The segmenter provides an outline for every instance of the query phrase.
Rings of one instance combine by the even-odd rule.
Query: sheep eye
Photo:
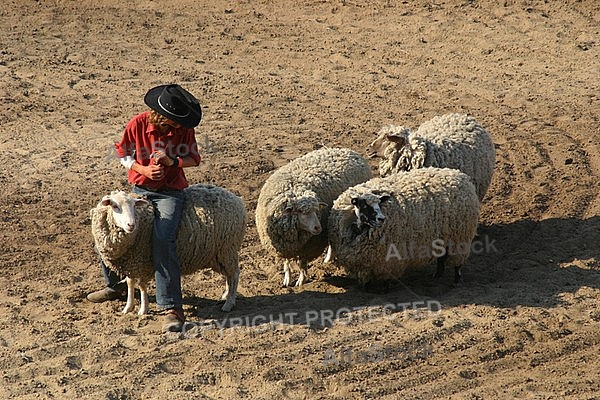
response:
[[[114,211],[119,211],[119,207],[117,205],[113,205],[112,207]]]

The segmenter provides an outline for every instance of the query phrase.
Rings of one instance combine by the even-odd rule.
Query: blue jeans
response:
[[[156,303],[161,308],[168,309],[182,306],[181,280],[179,259],[176,250],[176,237],[182,214],[185,199],[184,192],[180,190],[166,190],[150,191],[135,185],[133,192],[146,197],[153,204],[155,211],[152,242],[152,256],[155,273],[156,289]],[[121,278],[101,263],[107,286],[116,289]]]
[[[125,283],[119,283],[123,278],[121,277],[113,271],[106,267],[106,266],[102,260],[100,260],[100,265],[105,281],[107,287],[114,290],[119,291],[125,291],[126,287]]]

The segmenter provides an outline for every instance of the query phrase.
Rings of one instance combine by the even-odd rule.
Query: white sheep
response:
[[[323,147],[298,158],[279,168],[267,179],[260,192],[256,209],[256,225],[261,243],[279,261],[283,258],[284,286],[290,285],[290,262],[294,260],[299,263],[300,273],[295,286],[303,285],[309,261],[321,255],[327,244],[327,236],[326,229],[329,212],[334,200],[347,188],[371,178],[371,169],[367,161],[360,154],[348,149]]]
[[[495,164],[495,150],[493,141],[488,133],[473,117],[462,114],[447,114],[441,116],[437,116],[423,123],[416,131],[412,132],[408,129],[400,126],[385,126],[378,133],[378,137],[370,145],[376,154],[384,158],[379,163],[379,176],[386,176],[393,173],[425,167],[452,168],[458,169],[471,177],[475,184],[479,200],[482,201],[491,182]]]
[[[333,255],[338,263],[363,284],[373,280],[384,280],[399,279],[407,269],[423,268],[437,259],[438,269],[435,276],[441,276],[446,265],[455,267],[455,281],[460,280],[460,268],[470,254],[471,243],[476,233],[479,215],[479,202],[471,177],[455,169],[427,167],[385,177],[378,177],[348,189],[337,198],[331,210],[328,225],[328,235]]]
[[[179,258],[181,275],[187,275],[202,269],[210,268],[226,277],[226,287],[222,297],[225,303],[222,307],[222,311],[230,311],[234,306],[240,271],[238,261],[238,253],[242,243],[247,221],[247,214],[242,199],[222,188],[211,185],[196,184],[186,188],[184,208],[176,240],[177,251]],[[134,288],[137,283],[141,292],[141,302],[138,314],[145,314],[148,309],[147,283],[154,278],[151,247],[154,211],[149,202],[134,194],[128,194],[122,191],[117,191],[105,196],[95,208],[91,209],[92,231],[96,248],[106,266],[122,276],[126,276],[128,288],[127,303],[122,312],[127,313],[134,309]]]

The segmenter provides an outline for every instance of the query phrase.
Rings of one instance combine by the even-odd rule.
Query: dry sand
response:
[[[414,1],[114,1],[12,0],[0,4],[0,185],[0,398],[109,399],[364,399],[439,399],[600,399],[600,205],[597,182],[600,175],[600,4],[597,0]],[[219,310],[223,279],[210,271],[184,278],[185,311],[193,325],[214,321],[211,330],[197,327],[184,336],[162,334],[156,307],[149,316],[121,315],[122,302],[91,304],[84,295],[103,286],[90,233],[89,211],[107,191],[128,187],[123,168],[106,156],[131,116],[146,109],[141,99],[149,86],[178,81],[200,99],[206,113],[196,135],[204,151],[202,167],[186,170],[190,182],[214,182],[242,196],[252,217],[260,187],[272,170],[321,145],[347,147],[363,152],[382,125],[393,123],[414,128],[435,115],[459,111],[475,116],[490,132],[497,147],[496,173],[483,205],[478,240],[491,240],[496,248],[471,257],[464,268],[464,284],[455,288],[450,275],[436,283],[427,271],[407,276],[389,293],[365,293],[340,269],[314,261],[309,271],[311,280],[301,288],[282,288],[282,271],[262,248],[251,220],[241,254],[242,273],[237,307],[228,315]],[[333,354],[342,364],[324,361]],[[383,310],[396,311],[382,319]]]

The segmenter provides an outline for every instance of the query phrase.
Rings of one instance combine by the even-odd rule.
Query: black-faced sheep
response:
[[[437,275],[441,275],[445,266],[455,266],[455,280],[460,280],[460,268],[470,254],[471,243],[476,233],[479,215],[479,202],[471,178],[456,169],[422,168],[381,178],[375,178],[346,190],[335,201],[329,217],[328,232],[332,252],[337,262],[364,284],[372,280],[387,280],[398,279],[408,269],[425,267],[437,259],[438,265]]]
[[[319,256],[327,245],[326,227],[330,209],[336,197],[349,187],[372,178],[371,169],[367,161],[357,153],[348,149],[323,147],[298,158],[276,170],[266,181],[261,190],[256,209],[256,225],[261,243],[279,261],[283,258],[284,286],[290,285],[290,261],[297,260],[301,271],[295,286],[302,285],[309,262]]]
[[[210,268],[226,277],[226,288],[222,297],[226,301],[221,310],[230,311],[234,305],[240,271],[238,261],[238,255],[244,236],[247,220],[247,215],[242,199],[227,190],[211,185],[198,184],[185,188],[185,203],[176,241],[181,275],[187,275],[202,269]],[[146,285],[154,276],[151,248],[151,241],[154,216],[153,208],[146,200],[119,190],[103,197],[100,203],[90,211],[92,223],[92,232],[97,250],[106,266],[122,276],[126,276],[128,285],[128,298],[123,313],[131,312],[134,307],[134,284],[139,285],[141,293],[140,315],[148,311],[148,298]]]

